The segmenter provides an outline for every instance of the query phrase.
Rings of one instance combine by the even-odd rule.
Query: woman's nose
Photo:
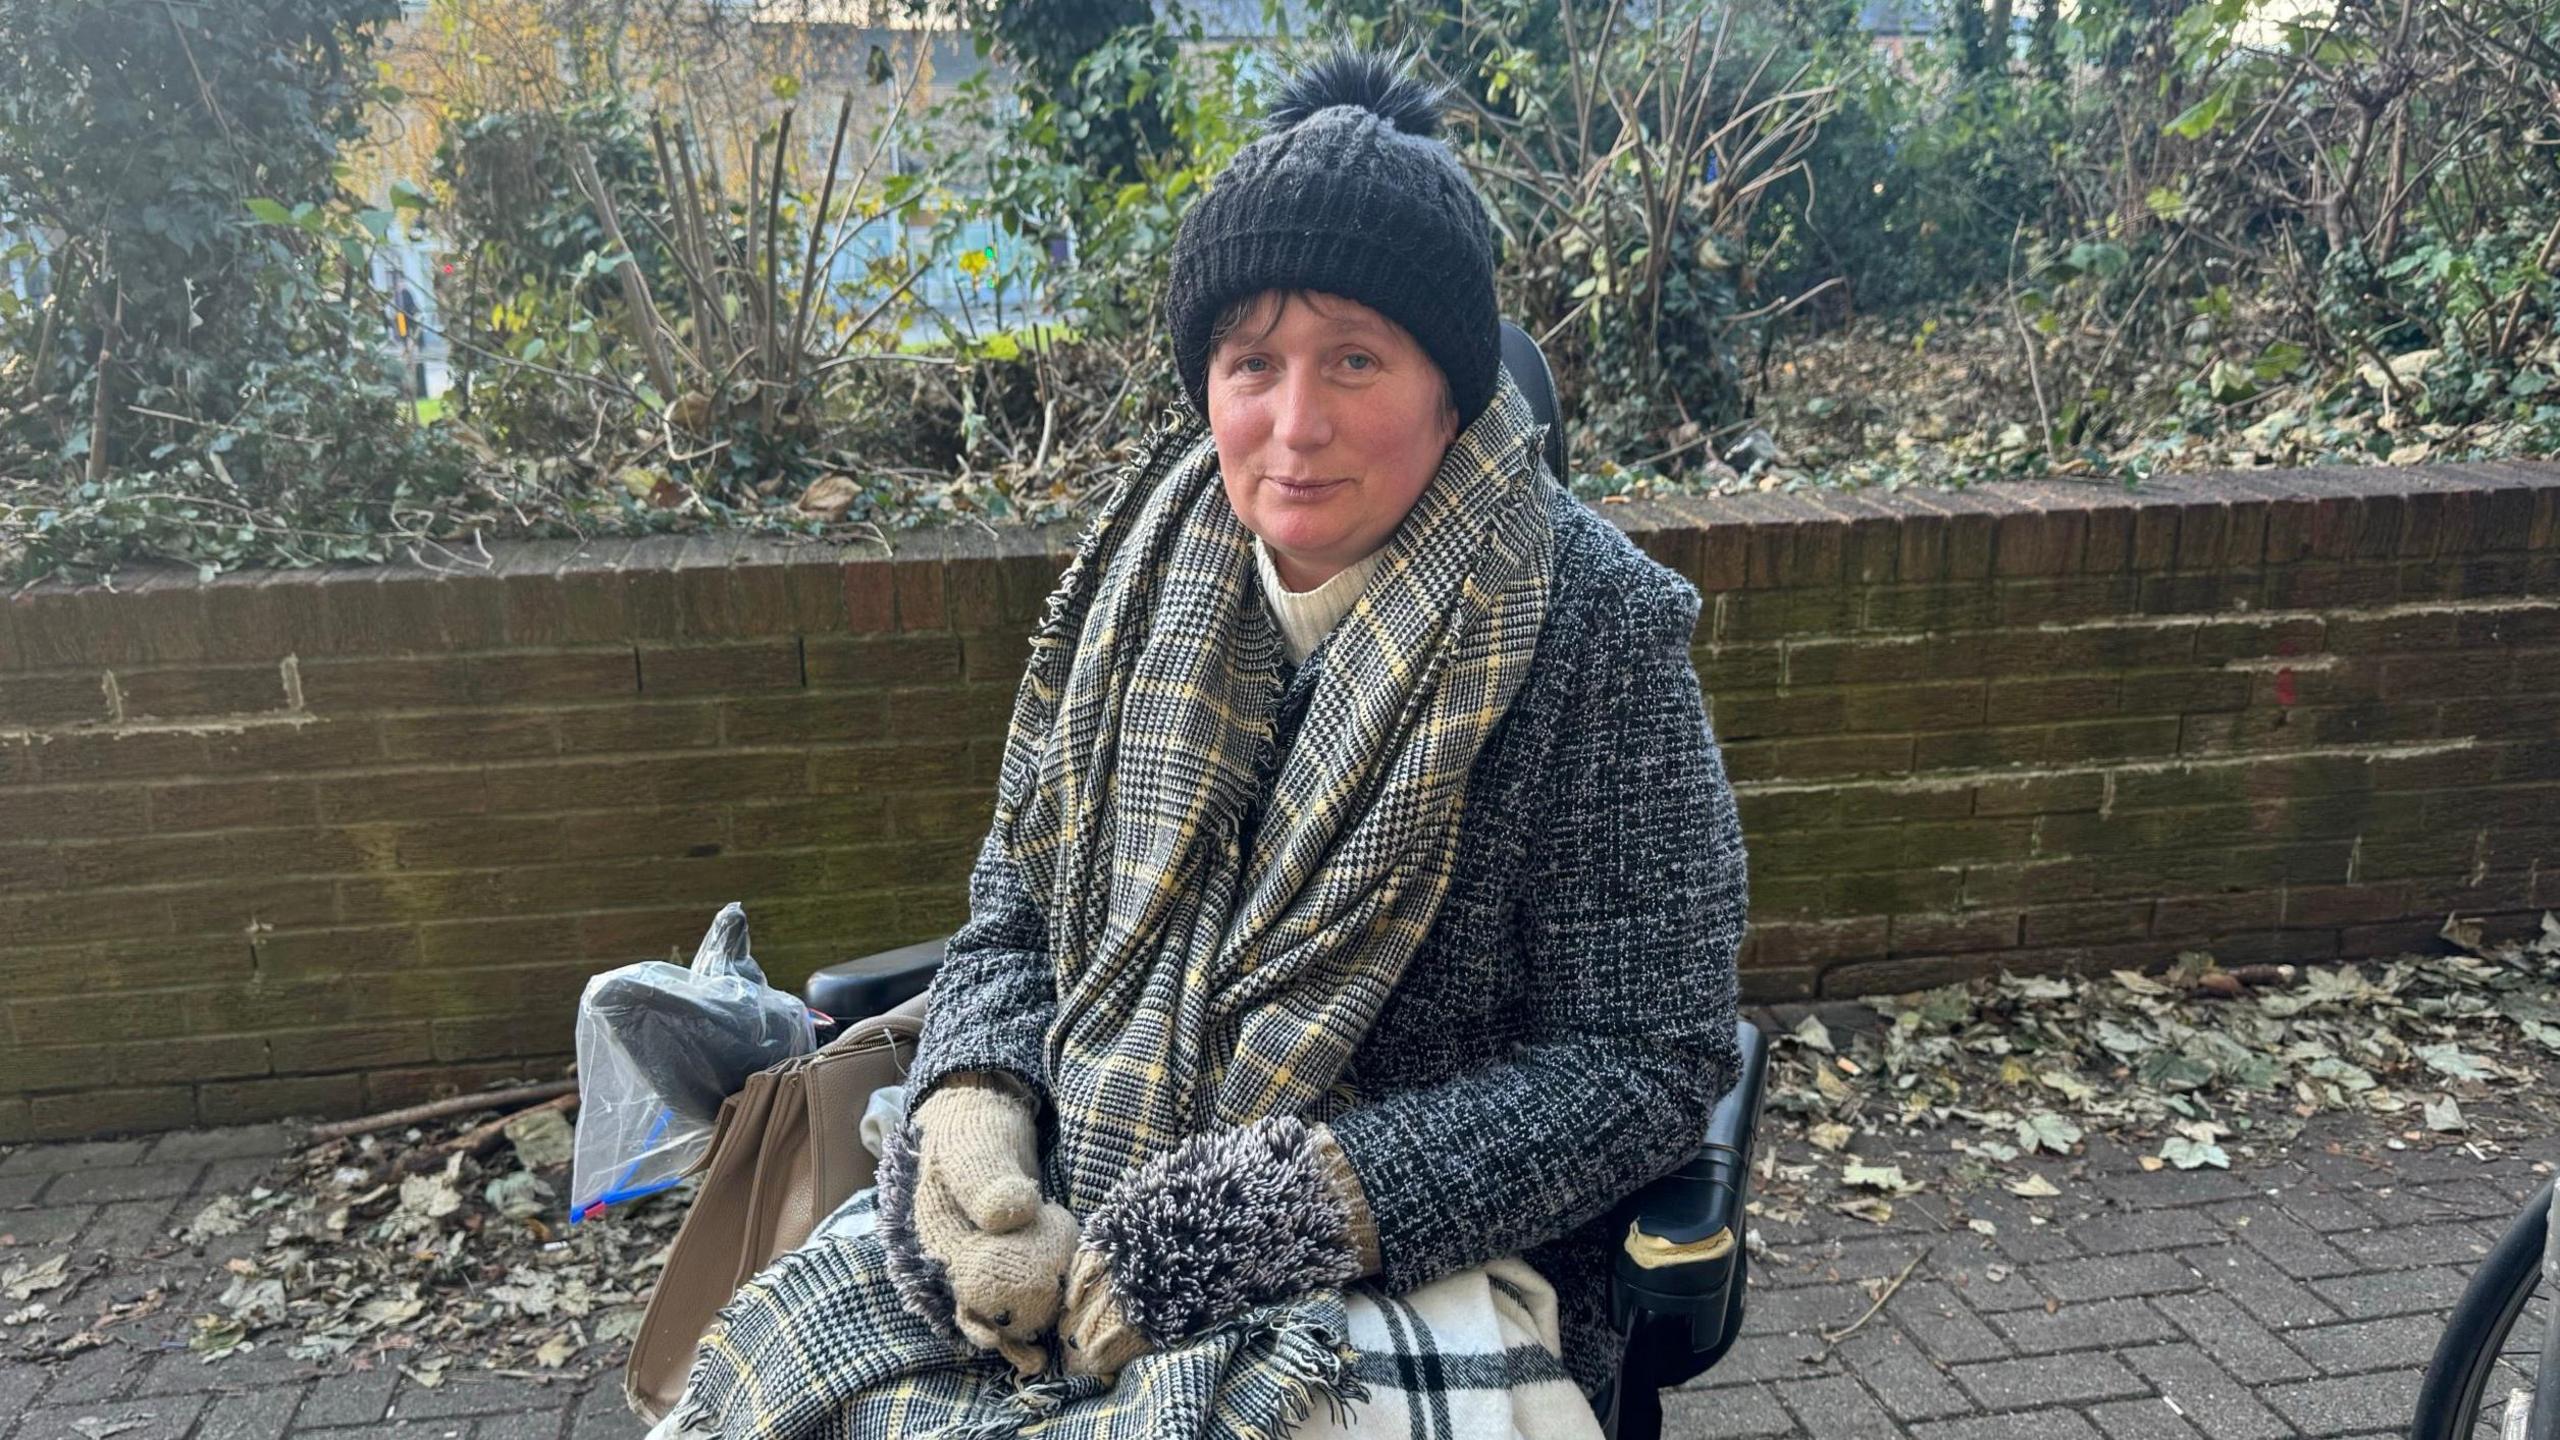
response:
[[[1279,410],[1275,420],[1275,434],[1282,443],[1293,450],[1310,452],[1322,449],[1331,442],[1332,432],[1328,397],[1323,394],[1320,379],[1301,366],[1283,380],[1278,399]]]

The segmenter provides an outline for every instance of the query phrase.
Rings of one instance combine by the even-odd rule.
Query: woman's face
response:
[[[1441,372],[1410,334],[1371,308],[1341,296],[1264,293],[1211,352],[1206,389],[1210,422],[1227,496],[1239,519],[1267,546],[1284,584],[1293,591],[1311,589],[1383,545],[1429,483],[1457,432],[1457,417]]]

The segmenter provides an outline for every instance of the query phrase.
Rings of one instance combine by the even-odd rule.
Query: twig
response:
[[[1884,1289],[1860,1317],[1842,1330],[1819,1332],[1828,1346],[1834,1347],[1854,1334],[1876,1315],[1901,1287],[1927,1253],[1925,1248],[1913,1255],[1900,1272]]]
[[[2021,341],[2039,417],[2045,453],[2049,459],[2055,447],[2054,431],[2035,353],[2035,345],[2016,302],[2016,258],[2018,237],[2022,234],[2024,221],[2020,221],[2013,233],[2008,282],[2004,288],[2004,304]]]
[[[309,1138],[316,1142],[347,1138],[380,1130],[461,1114],[485,1108],[519,1106],[576,1093],[579,1082],[571,1079],[453,1097],[368,1116],[314,1127]]]
[[[438,1144],[410,1152],[400,1159],[399,1168],[410,1173],[419,1173],[439,1167],[447,1157],[457,1153],[477,1155],[494,1146],[509,1126],[529,1116],[546,1111],[564,1112],[578,1106],[580,1096],[571,1092],[486,1122]]]

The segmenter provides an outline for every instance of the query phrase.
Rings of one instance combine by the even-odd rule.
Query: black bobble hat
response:
[[[1183,218],[1172,253],[1166,307],[1177,369],[1197,415],[1206,418],[1209,334],[1219,314],[1232,302],[1270,290],[1304,289],[1338,295],[1370,306],[1411,333],[1446,377],[1462,429],[1476,418],[1499,386],[1500,347],[1492,232],[1481,200],[1449,148],[1438,137],[1441,97],[1385,57],[1339,48],[1294,77],[1266,119],[1266,132],[1240,150]]]

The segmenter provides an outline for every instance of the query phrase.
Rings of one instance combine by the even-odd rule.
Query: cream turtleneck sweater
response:
[[[1254,550],[1262,588],[1293,664],[1303,664],[1318,644],[1351,609],[1380,562],[1380,551],[1374,551],[1309,591],[1291,591],[1283,584],[1267,546],[1256,536]]]

